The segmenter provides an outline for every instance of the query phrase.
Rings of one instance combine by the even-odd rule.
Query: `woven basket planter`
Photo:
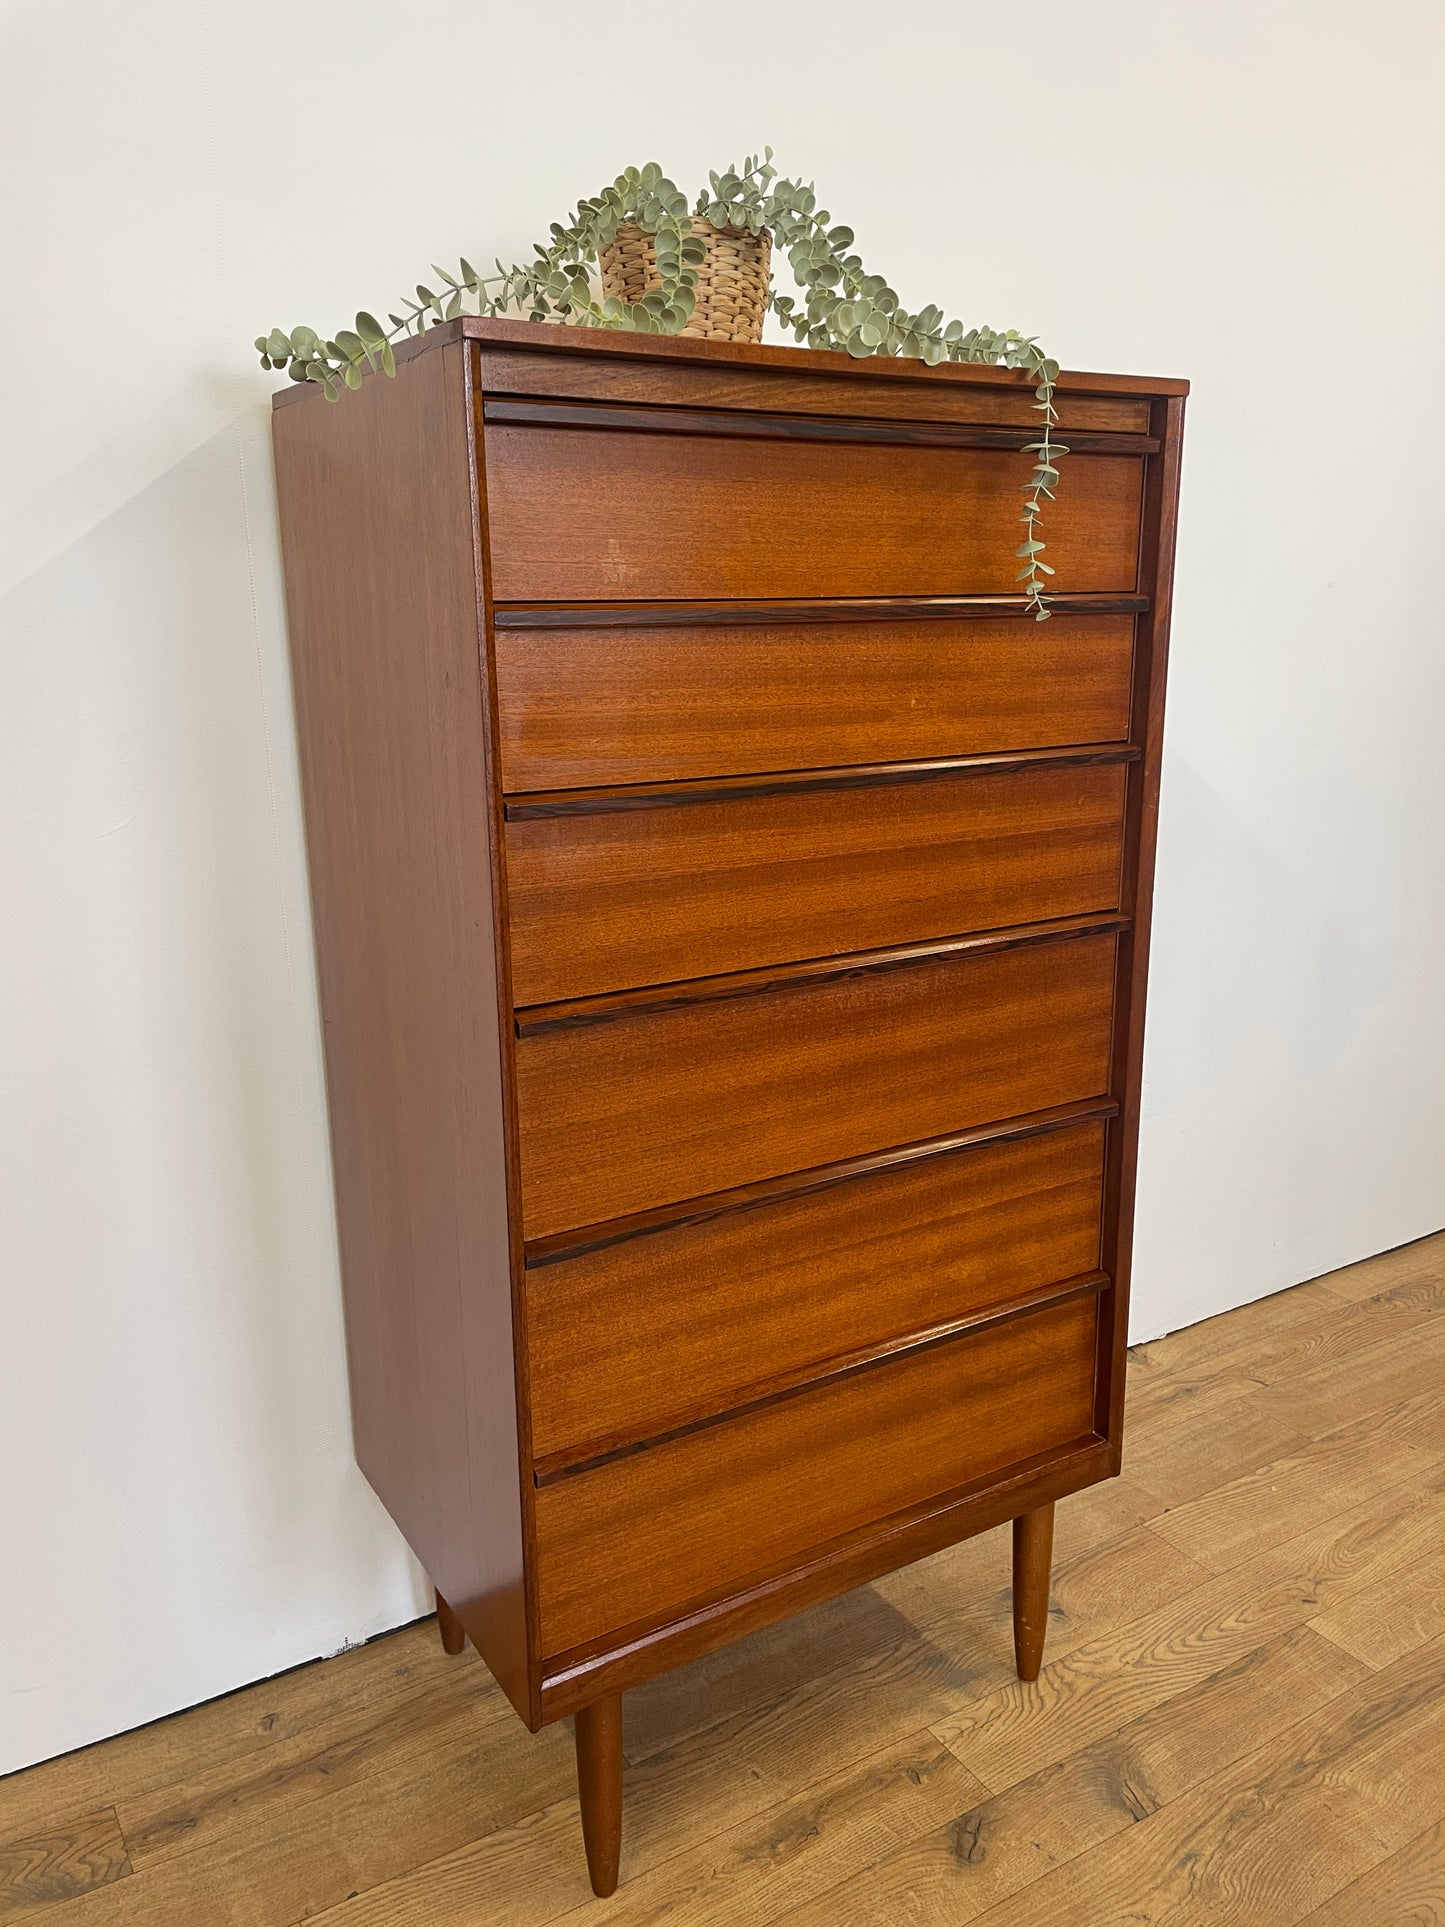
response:
[[[753,343],[760,342],[769,285],[771,238],[766,229],[756,236],[745,229],[717,229],[700,216],[691,221],[692,232],[704,239],[707,254],[697,270],[696,303],[692,317],[681,332],[684,336]],[[653,236],[632,223],[619,226],[615,239],[600,252],[599,263],[604,296],[615,296],[633,305],[658,284]]]

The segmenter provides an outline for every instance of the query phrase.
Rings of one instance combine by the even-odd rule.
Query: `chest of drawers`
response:
[[[1056,613],[1033,622],[1013,584],[1032,392],[1008,373],[461,320],[414,343],[394,382],[371,378],[334,409],[312,390],[278,396],[275,440],[328,1084],[357,1459],[435,1582],[448,1645],[470,1637],[528,1725],[575,1715],[587,1856],[599,1892],[617,1878],[623,1689],[744,1632],[1004,1520],[1014,1520],[1016,1649],[1025,1678],[1040,1667],[1054,1501],[1117,1470],[1149,912],[1184,383],[1079,376],[1061,382],[1065,478],[1047,519]]]

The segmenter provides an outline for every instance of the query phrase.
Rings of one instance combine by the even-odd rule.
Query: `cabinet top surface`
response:
[[[816,375],[920,382],[940,382],[996,388],[1031,388],[1032,380],[1024,371],[950,362],[931,367],[913,358],[878,356],[855,359],[844,352],[787,346],[755,345],[641,334],[559,324],[463,316],[397,345],[397,360],[406,360],[448,343],[468,338],[490,346],[569,355],[622,357],[642,361],[703,364]],[[1056,386],[1074,392],[1143,397],[1182,397],[1189,393],[1189,383],[1183,379],[1063,371]],[[317,384],[295,383],[273,394],[273,408],[297,401]]]

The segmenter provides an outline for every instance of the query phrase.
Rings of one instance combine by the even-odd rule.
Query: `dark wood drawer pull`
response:
[[[528,630],[658,627],[699,628],[753,624],[886,620],[1034,618],[1030,604],[1023,596],[1001,595],[863,597],[837,600],[629,601],[579,603],[497,603],[492,610],[494,628]],[[1148,595],[1095,593],[1059,594],[1050,598],[1055,615],[1123,615],[1147,613],[1150,605]]]
[[[865,443],[1006,450],[1021,450],[1038,439],[1038,428],[775,414],[652,406],[627,407],[600,403],[487,399],[482,416],[488,424],[708,436],[769,440]],[[1107,431],[1068,430],[1066,446],[1071,454],[1148,455],[1158,453],[1160,442],[1152,436]]]
[[[805,792],[876,788],[941,779],[974,772],[985,774],[1017,769],[1082,767],[1130,763],[1140,759],[1138,746],[1126,745],[1060,750],[1039,750],[836,769],[792,771],[760,776],[523,794],[505,803],[507,821],[620,812],[679,805],[724,802],[734,798],[780,796]]]
[[[581,1457],[564,1453],[534,1462],[534,1480],[538,1489],[713,1427],[723,1425],[805,1393],[829,1387],[883,1365],[902,1362],[983,1331],[1105,1291],[1111,1281],[1107,1273],[1096,1271],[1043,1287],[1000,1304],[968,1314],[939,1327],[830,1362],[826,1368],[800,1371],[786,1378],[760,1384],[739,1402],[723,1411],[706,1413],[646,1438],[619,1443]]]
[[[558,1030],[574,1029],[627,1017],[711,1002],[765,995],[816,982],[906,968],[969,953],[999,952],[1047,942],[1090,937],[1125,930],[1131,920],[1122,913],[1061,919],[1055,922],[952,937],[934,942],[845,955],[602,996],[535,1005],[516,1017],[516,1035],[521,1038]]]

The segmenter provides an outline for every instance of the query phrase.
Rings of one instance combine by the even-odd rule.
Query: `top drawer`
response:
[[[842,598],[1017,593],[1020,487],[1028,479],[1028,458],[1015,450],[866,441],[816,442],[706,434],[488,422],[484,436],[492,589],[495,601]],[[1138,455],[1073,455],[1045,527],[1053,589],[1077,592],[1134,592],[1143,462]]]

